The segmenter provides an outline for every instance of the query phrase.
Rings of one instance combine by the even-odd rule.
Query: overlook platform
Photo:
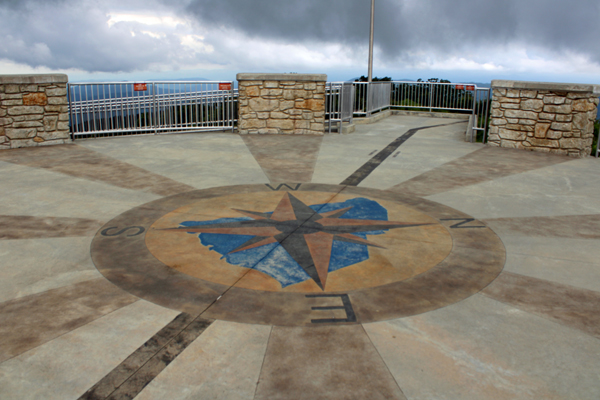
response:
[[[357,125],[354,133],[343,135],[240,135],[229,133],[182,134],[79,140],[74,144],[0,151],[0,399],[31,399],[426,399],[600,399],[600,163],[594,158],[575,159],[564,156],[489,147],[464,141],[465,120],[401,116],[392,116],[371,125]]]

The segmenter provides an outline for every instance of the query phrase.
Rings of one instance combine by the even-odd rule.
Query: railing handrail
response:
[[[69,85],[103,85],[126,84],[150,84],[154,83],[159,84],[207,84],[230,83],[234,83],[235,81],[222,80],[208,81],[195,81],[191,80],[189,81],[163,80],[165,81],[157,80],[142,80],[138,81],[120,81],[86,82],[69,82]]]
[[[129,103],[144,101],[154,101],[154,99],[167,99],[178,95],[174,93],[165,93],[167,94],[144,95],[121,97],[109,97],[87,100],[72,100],[79,105],[99,105],[107,103],[124,103],[131,102]],[[190,100],[200,98],[224,97],[231,96],[231,91],[220,91],[224,93],[203,92],[199,91],[197,92],[187,92],[185,98]]]

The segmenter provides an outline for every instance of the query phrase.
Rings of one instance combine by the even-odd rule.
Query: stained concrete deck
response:
[[[318,137],[245,136],[220,133],[151,136],[77,141],[75,145],[0,151],[0,399],[134,398],[139,399],[500,399],[600,399],[600,160],[592,158],[578,159],[488,147],[463,142],[465,121],[394,116],[372,125],[360,125],[353,134]],[[173,266],[142,289],[127,280],[132,270],[157,261],[133,248],[116,253],[112,246],[97,241],[119,236],[120,228],[106,223],[135,214],[141,228],[150,212],[169,214],[187,197],[197,202],[213,192],[225,197],[238,194],[252,212],[274,211],[278,201],[280,214],[291,213],[284,197],[262,200],[258,187],[289,192],[305,203],[322,192],[374,198],[382,204],[403,203],[415,217],[436,219],[441,231],[452,233],[453,246],[488,262],[492,253],[504,255],[498,273],[486,269],[489,281],[459,296],[460,278],[432,293],[431,286],[415,286],[410,294],[382,285],[386,298],[370,292],[349,291],[348,298],[356,310],[355,321],[311,326],[309,322],[268,324],[268,318],[211,311],[198,312],[160,296],[160,280],[180,276]],[[202,286],[225,300],[238,289],[235,283],[221,293],[222,282]],[[383,298],[392,311],[381,314],[367,308]],[[142,238],[150,231],[130,228],[121,235]],[[106,271],[120,262],[127,264],[117,278]],[[487,235],[452,228],[486,226]],[[411,256],[416,265],[429,257],[427,250]],[[448,266],[448,277],[461,277],[457,266]],[[260,301],[260,290],[251,297],[240,297],[239,308],[245,300]],[[330,311],[334,319],[347,316],[347,309]],[[192,298],[195,286],[180,283]],[[460,218],[450,222],[439,216],[454,214]],[[469,243],[460,246],[459,232]],[[195,218],[202,221],[221,216],[216,215]],[[412,313],[402,307],[413,301]],[[319,305],[338,306],[334,300]],[[383,241],[370,234],[369,241]]]

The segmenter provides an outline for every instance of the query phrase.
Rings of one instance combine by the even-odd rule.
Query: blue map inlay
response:
[[[228,234],[198,233],[201,244],[218,253],[230,264],[260,271],[276,279],[283,288],[311,279],[298,263],[290,256],[284,248],[277,243],[273,243],[258,247],[233,253],[229,253],[254,237],[253,236]],[[311,205],[310,208],[319,213],[324,213],[344,208],[352,207],[342,215],[340,219],[388,220],[387,210],[374,200],[363,198],[356,198],[343,202]],[[338,241],[333,241],[330,262],[328,271],[332,272],[369,259],[368,246],[360,244]],[[239,218],[224,218],[207,221],[186,221],[179,224],[183,227],[236,222],[253,220],[252,218],[241,217]],[[354,235],[367,240],[367,235],[383,235],[387,230],[371,231],[354,233]],[[193,232],[189,234],[198,234]]]

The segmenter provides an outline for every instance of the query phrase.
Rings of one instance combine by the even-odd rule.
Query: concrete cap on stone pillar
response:
[[[26,75],[0,75],[0,84],[38,84],[61,83],[68,83],[68,76],[65,74],[30,74]]]
[[[298,81],[327,82],[327,74],[309,74],[281,73],[238,73],[235,78],[239,81]]]
[[[492,88],[522,89],[527,90],[546,90],[551,91],[574,92],[585,92],[589,93],[600,94],[600,85],[590,84],[563,83],[545,82],[523,81],[509,80],[492,80],[491,84]]]

